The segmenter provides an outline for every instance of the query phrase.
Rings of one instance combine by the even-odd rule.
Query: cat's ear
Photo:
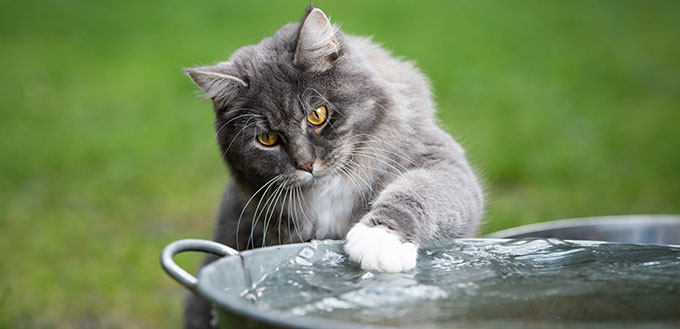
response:
[[[231,66],[227,61],[213,66],[208,66],[184,69],[183,71],[202,89],[206,98],[210,98],[214,101],[218,101],[226,103],[234,97],[241,89],[248,88],[248,83],[233,73]]]
[[[319,9],[310,6],[300,26],[294,60],[294,64],[301,66],[307,71],[322,72],[331,68],[340,51],[340,44],[336,37],[336,31],[331,24],[327,16]]]

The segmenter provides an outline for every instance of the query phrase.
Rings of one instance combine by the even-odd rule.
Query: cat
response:
[[[468,237],[474,235],[483,212],[484,201],[481,187],[466,159],[463,148],[438,126],[429,82],[413,63],[397,59],[369,38],[347,35],[331,24],[324,11],[309,5],[301,22],[288,24],[258,44],[239,48],[227,62],[184,70],[213,103],[218,144],[232,176],[222,198],[213,239],[239,250],[320,239],[346,239],[345,250],[350,259],[363,269],[390,272],[408,271],[415,267],[419,245],[444,237]],[[187,303],[185,327],[205,327],[208,320],[208,307],[193,295]],[[204,264],[214,259],[208,256]]]

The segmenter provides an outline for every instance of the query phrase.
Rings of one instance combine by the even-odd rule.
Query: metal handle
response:
[[[194,292],[197,284],[197,279],[176,264],[173,259],[176,254],[187,251],[195,251],[208,253],[220,256],[237,255],[238,251],[219,243],[207,240],[191,239],[185,239],[172,242],[163,249],[160,259],[161,265],[165,271],[169,275],[178,282],[190,290]]]

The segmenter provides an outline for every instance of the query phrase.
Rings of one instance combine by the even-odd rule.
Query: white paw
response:
[[[374,270],[393,273],[410,270],[414,268],[416,264],[417,252],[417,246],[412,243],[402,243],[397,235],[380,226],[370,227],[361,223],[357,223],[348,233],[345,249],[351,260],[359,264],[363,270]]]

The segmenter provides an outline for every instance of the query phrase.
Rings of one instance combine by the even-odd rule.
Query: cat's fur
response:
[[[474,234],[483,209],[483,196],[479,185],[465,158],[463,149],[437,125],[430,87],[426,78],[410,63],[395,58],[368,38],[347,35],[332,26],[321,10],[309,7],[301,24],[289,24],[256,45],[241,48],[225,63],[185,70],[213,101],[216,117],[215,126],[220,147],[232,177],[223,196],[213,239],[240,250],[270,245],[308,241],[312,239],[347,239],[345,250],[351,259],[365,269],[392,272],[408,270],[415,266],[417,245],[443,237],[466,237]],[[207,325],[207,306],[192,296],[187,306],[187,328]],[[306,123],[306,116],[321,104],[328,108],[328,121],[319,127]],[[279,131],[282,141],[276,147],[265,147],[254,136],[265,131]],[[312,174],[303,168],[312,163]]]

